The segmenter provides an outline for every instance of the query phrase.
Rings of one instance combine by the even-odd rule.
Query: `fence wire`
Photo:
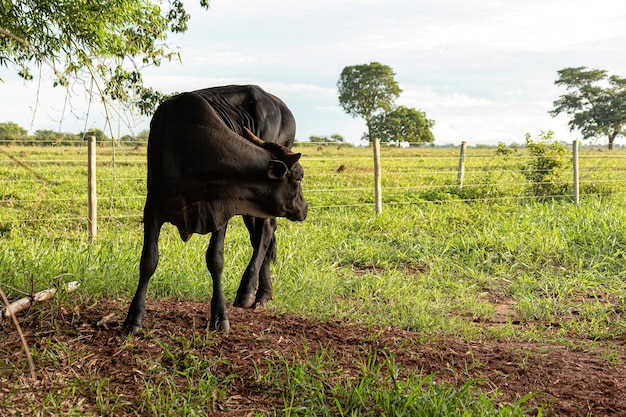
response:
[[[493,204],[540,200],[548,197],[554,199],[572,199],[572,172],[566,168],[550,181],[531,183],[521,172],[534,158],[521,150],[514,155],[498,156],[493,148],[468,148],[465,158],[463,184],[458,183],[459,149],[419,148],[415,149],[384,149],[382,159],[383,206],[398,206],[435,203],[463,203],[480,202]],[[87,222],[87,148],[82,146],[5,146],[0,156],[0,232],[16,225],[32,225],[55,222],[62,229],[82,229]],[[303,191],[311,210],[374,206],[372,157],[364,150],[335,147],[319,151],[314,147],[302,147],[304,171]],[[141,220],[145,199],[146,147],[121,147],[114,150],[110,147],[98,148],[97,180],[100,220],[137,223]],[[626,195],[626,150],[620,149],[609,152],[582,148],[579,152],[580,195]],[[533,194],[542,186],[555,188],[549,196]]]

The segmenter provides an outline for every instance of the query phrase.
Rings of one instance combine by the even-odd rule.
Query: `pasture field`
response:
[[[64,415],[583,415],[626,414],[626,350],[626,150],[580,150],[581,202],[574,206],[568,193],[547,199],[533,196],[520,169],[531,158],[522,148],[503,155],[494,148],[468,148],[463,189],[457,187],[458,148],[382,148],[383,214],[374,215],[372,149],[297,145],[305,169],[304,192],[311,209],[303,224],[280,220],[277,233],[279,256],[273,267],[275,295],[266,312],[229,309],[233,330],[226,336],[206,331],[211,285],[203,258],[209,238],[197,235],[184,244],[173,226],[165,225],[160,240],[161,262],[150,284],[144,334],[134,340],[119,335],[119,327],[136,286],[142,238],[141,213],[145,196],[145,148],[98,148],[99,235],[93,243],[87,236],[87,148],[4,146],[0,158],[0,285],[10,300],[69,281],[81,281],[80,289],[18,315],[36,362],[38,383],[29,382],[28,369],[15,326],[8,320],[0,322],[0,410],[16,410],[17,414]],[[251,251],[242,221],[235,218],[228,227],[225,251],[224,291],[231,303]],[[571,181],[566,170],[562,182]]]

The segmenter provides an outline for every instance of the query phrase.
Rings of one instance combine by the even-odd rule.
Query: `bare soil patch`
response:
[[[404,371],[417,370],[425,375],[436,372],[435,380],[460,386],[471,378],[479,381],[478,386],[487,392],[500,391],[499,402],[510,403],[531,392],[538,393],[529,401],[533,404],[549,404],[548,415],[568,416],[605,415],[626,416],[626,352],[623,339],[598,344],[593,350],[578,348],[575,340],[569,348],[549,344],[424,338],[424,335],[391,327],[380,327],[335,321],[323,322],[310,318],[282,314],[269,310],[245,310],[228,307],[232,328],[228,335],[215,334],[212,342],[202,346],[195,344],[189,348],[196,355],[210,355],[222,358],[223,370],[219,366],[210,372],[239,375],[225,387],[227,396],[206,405],[220,415],[246,416],[253,410],[280,411],[284,405],[281,391],[263,389],[255,375],[266,366],[267,359],[279,357],[294,362],[320,349],[330,350],[348,375],[371,353],[394,352],[396,362]],[[144,334],[132,340],[120,335],[119,327],[125,316],[128,301],[103,298],[93,305],[70,309],[51,305],[19,317],[30,348],[44,349],[46,340],[62,341],[72,352],[80,352],[78,358],[60,355],[56,363],[37,364],[38,382],[28,381],[28,369],[16,329],[9,320],[0,321],[0,404],[4,395],[23,395],[26,404],[77,378],[109,378],[109,389],[128,398],[129,405],[143,394],[142,375],[148,372],[149,360],[163,360],[164,343],[176,343],[177,338],[193,339],[206,334],[210,310],[209,303],[149,300]],[[0,410],[0,415],[22,414],[29,408],[22,410]],[[502,317],[510,314],[503,306]],[[84,406],[89,410],[89,398]]]

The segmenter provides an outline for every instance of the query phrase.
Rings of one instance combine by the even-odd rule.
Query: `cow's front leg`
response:
[[[212,233],[209,245],[206,254],[206,259],[207,267],[210,273],[212,280],[213,293],[211,301],[211,314],[209,326],[210,330],[220,330],[226,333],[229,331],[230,327],[226,311],[225,302],[222,287],[222,274],[224,266],[224,242],[227,225],[221,229]]]
[[[255,306],[258,300],[257,287],[259,284],[259,274],[263,272],[263,279],[270,281],[269,270],[269,259],[265,260],[268,254],[268,249],[273,240],[277,222],[273,219],[255,218],[244,215],[244,220],[250,234],[250,238],[253,249],[252,257],[242,277],[234,304],[236,307],[249,308]],[[259,288],[264,294],[265,304],[272,296],[272,290],[271,283],[264,282]],[[264,272],[261,270],[266,262],[268,267]],[[269,298],[267,298],[268,294],[269,289]]]
[[[144,210],[144,239],[142,252],[140,262],[140,274],[138,286],[129,308],[126,318],[123,325],[122,331],[127,334],[136,335],[141,328],[146,309],[146,296],[148,284],[151,277],[154,273],[158,264],[159,257],[158,246],[158,240],[162,223],[148,202]]]

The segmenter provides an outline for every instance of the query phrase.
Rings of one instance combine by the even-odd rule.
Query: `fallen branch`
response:
[[[27,309],[35,302],[41,302],[49,300],[53,298],[57,291],[57,288],[52,288],[38,292],[31,297],[24,297],[12,303],[8,304],[1,316],[8,318],[12,315],[16,314]],[[69,293],[77,289],[80,284],[76,280],[63,285],[62,290]]]
[[[32,380],[36,380],[36,374],[35,369],[34,362],[27,343],[23,332],[19,323],[15,315],[8,312],[13,321],[17,330],[23,347],[25,352],[31,375]],[[0,295],[5,305],[9,306],[8,300],[4,292],[0,286]]]

